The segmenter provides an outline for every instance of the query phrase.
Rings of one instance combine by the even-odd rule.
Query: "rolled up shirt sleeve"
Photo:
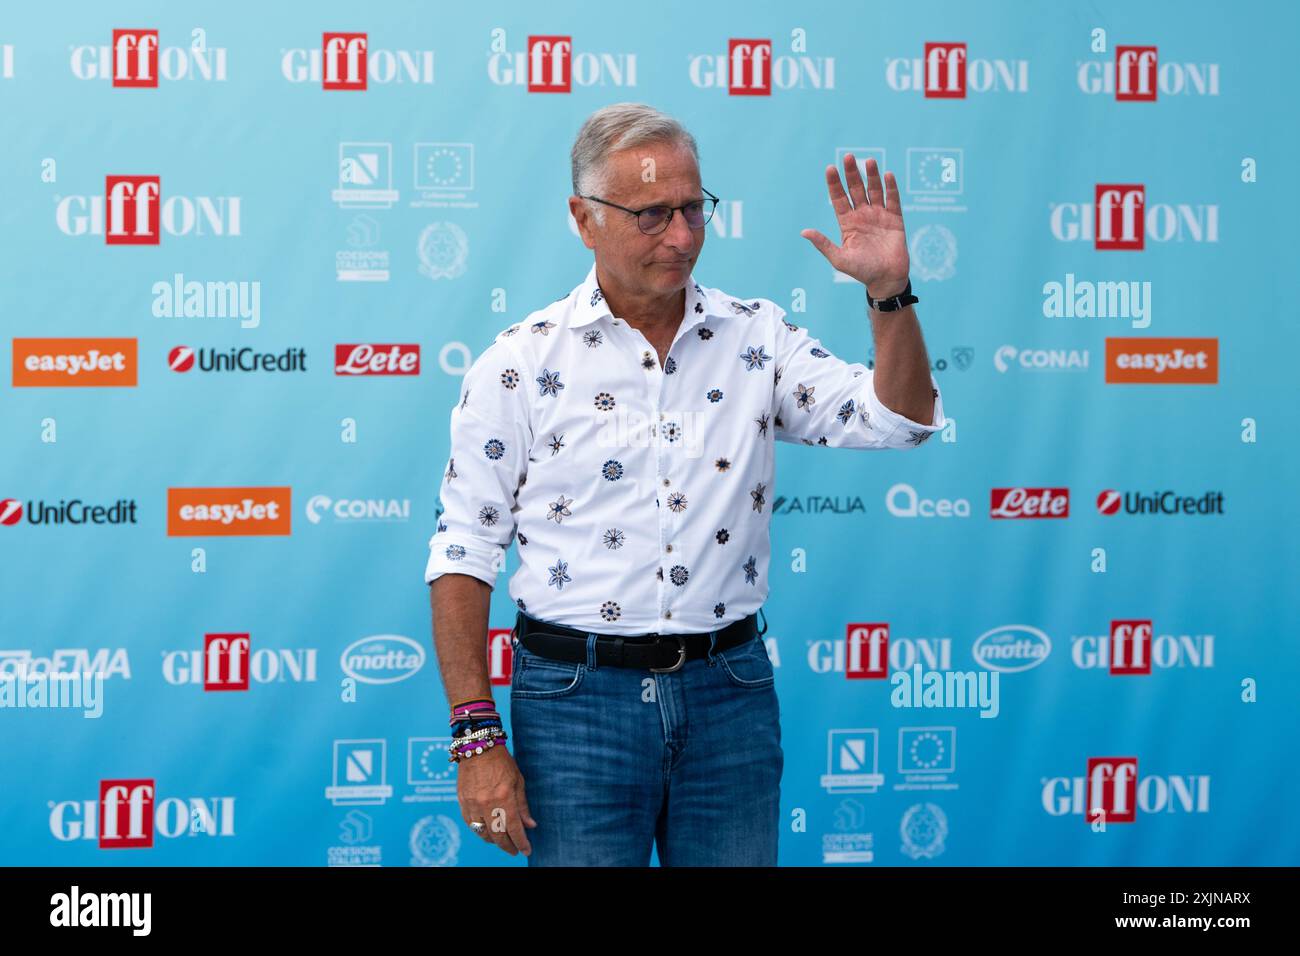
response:
[[[918,423],[884,406],[875,392],[873,371],[861,363],[847,363],[830,352],[804,328],[787,321],[784,309],[772,303],[776,318],[775,333],[774,436],[777,440],[810,445],[864,449],[910,448],[919,446],[946,424],[939,386],[932,373],[930,377],[934,401],[933,424]]]
[[[525,481],[532,436],[528,405],[528,371],[504,332],[474,361],[464,377],[459,399],[450,416],[450,453],[439,494],[443,510],[432,539],[425,574],[426,584],[447,573],[471,574],[494,588],[497,576],[504,568],[504,556],[515,535],[518,491]]]

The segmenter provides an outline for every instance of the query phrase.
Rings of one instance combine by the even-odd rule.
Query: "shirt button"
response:
[[[668,486],[670,485],[670,481],[667,477],[663,478],[663,484],[664,486]]]
[[[664,615],[666,619],[670,619],[672,616],[672,612],[670,611],[665,611]]]
[[[666,551],[668,552],[672,552],[673,548],[672,544],[668,544],[667,546],[666,544]]]

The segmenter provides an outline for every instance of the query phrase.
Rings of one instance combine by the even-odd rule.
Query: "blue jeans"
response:
[[[523,776],[527,803],[538,825],[526,831],[532,847],[529,866],[649,866],[653,844],[663,866],[776,866],[783,757],[773,668],[761,637],[718,653],[713,638],[708,657],[687,661],[679,671],[668,673],[596,664],[594,634],[589,634],[586,663],[556,661],[530,652],[514,637],[509,748]]]

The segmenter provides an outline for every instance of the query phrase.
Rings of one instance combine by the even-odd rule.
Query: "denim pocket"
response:
[[[515,642],[514,647],[513,667],[511,681],[511,696],[515,698],[534,699],[548,699],[568,696],[578,689],[586,672],[586,666],[580,663],[555,660],[541,656],[530,651],[520,643]]]
[[[774,670],[762,639],[757,637],[745,643],[729,649],[715,656],[719,665],[732,684],[739,687],[757,689],[768,688],[774,686]]]

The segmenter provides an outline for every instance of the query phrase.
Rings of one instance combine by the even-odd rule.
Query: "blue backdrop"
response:
[[[798,232],[812,226],[837,239],[821,170],[851,151],[898,175],[922,325],[951,426],[905,455],[780,446],[766,640],[776,665],[786,755],[780,859],[785,865],[1278,864],[1300,862],[1300,828],[1285,801],[1297,788],[1296,507],[1294,282],[1297,136],[1286,73],[1300,19],[1293,4],[933,2],[795,7],[776,3],[609,5],[227,4],[123,3],[11,7],[0,13],[0,351],[10,350],[0,418],[0,674],[0,864],[519,864],[465,829],[442,745],[447,728],[423,573],[461,374],[498,331],[571,290],[591,263],[568,218],[569,148],[583,118],[608,102],[643,100],[682,119],[701,144],[703,183],[722,198],[696,276],[735,295],[772,297],[846,361],[871,361],[862,287],[838,277]],[[994,707],[898,707],[894,675],[916,676],[916,664],[997,693]],[[492,601],[494,693],[508,707],[510,598],[498,585]],[[47,707],[53,674],[83,675],[81,706]]]

